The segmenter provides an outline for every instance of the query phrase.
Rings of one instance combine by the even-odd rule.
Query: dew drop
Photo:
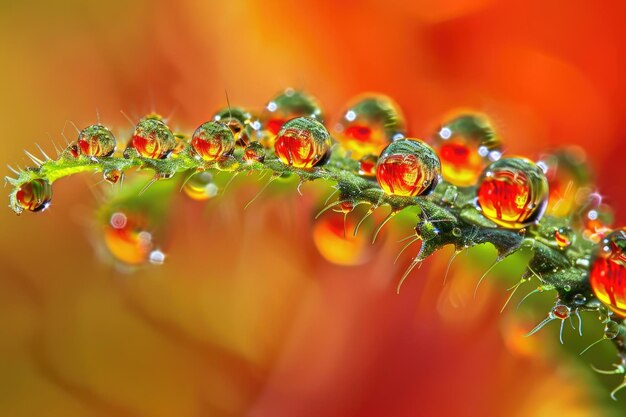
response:
[[[607,251],[598,251],[593,261],[589,276],[590,284],[597,298],[604,304],[621,317],[626,318],[626,228],[624,228],[613,232],[603,239],[602,244],[610,249]]]
[[[263,162],[265,158],[265,148],[258,142],[252,142],[244,148],[244,160],[249,163],[259,162]]]
[[[50,183],[45,179],[34,179],[19,186],[15,194],[15,199],[19,207],[19,211],[26,210],[33,212],[41,212],[48,208],[51,202],[52,196],[52,188]]]
[[[458,186],[471,186],[475,184],[480,174],[489,162],[499,159],[501,143],[487,117],[480,114],[463,114],[446,121],[434,136],[433,141],[441,161],[443,180]]]
[[[153,244],[152,235],[146,231],[143,225],[145,223],[140,216],[133,216],[123,212],[115,212],[110,216],[109,221],[103,229],[105,246],[112,257],[118,261],[128,265],[139,265],[144,264],[149,260],[149,255],[153,248]]]
[[[119,182],[123,175],[122,171],[117,169],[105,169],[103,173],[103,179],[112,184],[115,184]]]
[[[338,139],[343,148],[351,152],[353,158],[360,159],[367,155],[379,155],[386,146],[394,140],[405,136],[405,121],[399,106],[388,96],[374,94],[360,95],[351,101],[343,112],[343,116],[335,128]]]
[[[235,143],[233,134],[229,127],[220,122],[210,121],[203,124],[197,128],[192,137],[191,142],[192,147],[196,153],[205,161],[215,161],[233,152]]]
[[[99,124],[95,124],[87,127],[80,131],[77,142],[79,152],[83,155],[91,157],[108,157],[114,153],[116,146],[116,140],[111,131],[105,127]]]
[[[378,161],[378,157],[375,155],[369,154],[362,157],[359,161],[359,174],[363,176],[370,177],[375,177],[376,173],[376,165]]]
[[[548,185],[545,175],[541,169],[528,159],[517,157],[513,158],[504,158],[490,164],[483,172],[479,180],[477,192],[477,202],[484,216],[502,227],[514,229],[519,229],[537,222],[544,213],[548,197]]]
[[[298,168],[308,169],[321,164],[327,161],[330,155],[330,149],[332,144],[330,135],[322,123],[314,119],[306,117],[300,117],[291,120],[284,124],[277,135],[274,147],[276,154],[283,163]]]
[[[376,167],[376,177],[379,184],[385,193],[389,195],[408,196],[426,195],[433,191],[439,180],[440,170],[440,162],[434,150],[423,141],[416,139],[401,139],[388,145],[381,154]]]
[[[261,116],[262,125],[262,129],[268,131],[271,136],[276,136],[286,122],[292,119],[300,117],[306,117],[313,118],[323,123],[323,116],[321,108],[315,98],[304,92],[291,89],[286,89],[283,93],[279,94],[268,102],[264,111]]]
[[[176,145],[176,141],[172,132],[160,119],[156,118],[146,117],[139,122],[136,127],[131,141],[131,145],[138,153],[141,157],[153,159],[161,159],[167,157],[169,153],[173,150]]]
[[[577,205],[577,195],[580,199],[579,192],[584,191],[590,182],[590,174],[585,162],[586,158],[583,149],[576,147],[569,147],[542,156],[540,163],[545,167],[545,171],[549,186],[549,200],[546,213],[556,217],[565,217],[572,214]]]
[[[202,201],[207,200],[216,196],[218,192],[218,188],[212,181],[213,179],[211,174],[207,172],[201,172],[192,176],[185,184],[183,188],[186,195],[192,199],[198,201]]]

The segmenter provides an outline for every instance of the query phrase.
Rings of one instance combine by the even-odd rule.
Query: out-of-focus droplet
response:
[[[220,122],[211,121],[203,124],[197,128],[192,137],[191,144],[195,152],[203,159],[207,161],[215,161],[233,152],[235,143],[234,135],[228,126]]]
[[[265,158],[265,148],[258,142],[252,142],[246,146],[244,150],[244,160],[250,163],[259,162],[263,162]]]
[[[243,109],[238,107],[230,108],[227,107],[216,112],[212,120],[223,123],[231,129],[235,140],[236,145],[243,147],[247,146],[251,139],[249,133],[252,114]]]
[[[52,197],[52,185],[45,179],[35,179],[18,186],[15,197],[18,207],[16,211],[27,210],[33,212],[40,212],[49,207]]]
[[[155,265],[161,265],[164,263],[165,259],[165,255],[162,251],[157,249],[158,250],[153,250],[149,255],[149,262]]]
[[[360,166],[359,170],[359,174],[368,177],[374,177],[376,174],[376,165],[378,161],[378,156],[370,154],[362,157],[359,161]]]
[[[440,158],[442,167],[442,176],[444,180],[457,186],[470,186],[475,185],[480,174],[490,162],[499,159],[501,152],[501,144],[490,122],[485,116],[478,114],[464,114],[446,121],[434,136],[434,144]]]
[[[350,152],[354,159],[359,159],[368,154],[379,155],[386,146],[394,140],[405,136],[405,124],[404,117],[397,103],[387,96],[375,94],[366,94],[353,99],[344,112],[342,118],[336,126],[337,138],[343,147]]]
[[[104,227],[104,243],[109,253],[118,261],[128,265],[141,265],[146,263],[153,248],[152,234],[146,231],[139,216],[134,217],[122,212],[116,212],[111,215],[108,223]]]
[[[477,192],[477,202],[484,216],[502,227],[514,229],[519,229],[537,222],[543,214],[547,205],[548,193],[548,184],[544,173],[538,166],[528,159],[516,157],[510,157],[494,162],[484,170],[480,177]]]
[[[593,193],[588,196],[588,198],[586,202],[573,218],[577,225],[582,229],[582,234],[584,239],[597,243],[599,242],[613,230],[611,228],[614,222],[614,216],[612,208],[602,202],[602,198],[599,194]]]
[[[372,254],[371,237],[371,230],[369,230],[365,233],[360,233],[355,237],[352,232],[355,226],[355,221],[347,217],[346,223],[344,229],[344,217],[340,215],[323,216],[323,217],[315,222],[313,229],[313,240],[318,251],[326,260],[334,264],[347,266],[358,265],[363,263],[370,259]],[[361,225],[361,227],[372,229],[370,223]]]
[[[590,181],[590,174],[586,162],[584,151],[577,147],[571,147],[559,150],[543,156],[540,163],[545,167],[545,171],[549,186],[549,200],[546,213],[556,217],[565,217],[571,214],[577,206],[577,199],[588,197],[586,196],[580,196],[581,192],[585,192]]]
[[[590,274],[590,284],[597,298],[606,305],[613,311],[621,317],[626,318],[626,228],[622,228],[611,233],[600,242],[600,246],[591,267]]]
[[[121,170],[115,169],[105,169],[103,173],[104,180],[112,184],[114,184],[118,183],[121,178],[123,174]]]
[[[185,184],[183,188],[186,195],[192,199],[198,201],[202,201],[207,200],[216,196],[219,188],[212,182],[213,179],[211,174],[207,172],[201,172],[193,175]]]
[[[389,195],[410,196],[427,195],[435,188],[439,180],[440,172],[440,164],[439,159],[433,149],[423,141],[416,139],[400,139],[388,145],[381,154],[376,167],[376,178],[383,191]]]
[[[96,124],[87,127],[80,131],[77,142],[78,148],[81,154],[91,157],[108,157],[114,153],[116,146],[116,139],[110,130],[100,124]]]
[[[556,243],[559,248],[563,249],[569,247],[573,242],[575,238],[575,234],[574,234],[573,230],[568,227],[563,228],[559,228],[554,231],[554,238]]]
[[[136,126],[131,142],[131,146],[138,152],[141,157],[153,159],[161,159],[167,157],[170,152],[175,148],[176,141],[172,132],[160,119],[154,118],[143,118]]]
[[[330,135],[322,123],[314,119],[306,117],[299,117],[286,122],[278,133],[276,139],[274,147],[276,154],[283,163],[294,167],[307,169],[325,163],[330,156],[330,150],[332,143]]]
[[[291,89],[286,89],[283,93],[279,94],[268,102],[261,116],[262,128],[267,131],[273,136],[277,135],[285,123],[292,119],[300,117],[306,117],[313,118],[323,123],[323,116],[321,108],[316,99],[304,92]]]

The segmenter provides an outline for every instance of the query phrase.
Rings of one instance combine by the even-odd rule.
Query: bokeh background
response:
[[[441,283],[451,251],[443,251],[414,273],[397,296],[394,287],[416,249],[392,263],[402,245],[396,242],[411,230],[394,225],[374,248],[365,248],[361,265],[339,266],[328,262],[314,247],[312,214],[329,189],[306,185],[301,198],[291,183],[280,185],[245,211],[243,207],[260,187],[255,178],[237,179],[224,194],[204,205],[178,198],[159,238],[169,258],[162,267],[146,266],[128,274],[101,259],[94,213],[102,193],[98,178],[85,175],[55,183],[55,201],[47,214],[16,216],[7,209],[0,212],[0,414],[8,416],[486,416],[622,416],[626,402],[611,402],[607,393],[622,379],[592,374],[589,363],[608,369],[614,358],[610,344],[601,344],[582,360],[576,354],[602,333],[596,320],[588,317],[583,339],[566,327],[564,347],[559,344],[556,323],[529,339],[521,336],[545,316],[552,294],[530,302],[536,308],[498,313],[523,263],[519,258],[495,269],[473,300],[474,284],[495,258],[486,247],[454,260],[445,286]],[[618,222],[626,220],[626,197],[622,183],[624,162],[626,5],[620,1],[497,1],[493,0],[423,1],[206,1],[1,1],[0,6],[0,163],[27,165],[22,149],[35,150],[35,141],[49,152],[69,119],[80,126],[95,122],[97,110],[103,122],[122,134],[131,130],[120,109],[135,118],[153,110],[171,116],[172,125],[189,132],[225,103],[226,90],[232,103],[257,108],[288,85],[313,92],[333,121],[353,94],[376,90],[394,97],[404,109],[412,136],[428,137],[444,113],[461,106],[489,113],[505,140],[507,152],[535,157],[556,145],[577,144],[585,149],[599,189],[616,210]]]

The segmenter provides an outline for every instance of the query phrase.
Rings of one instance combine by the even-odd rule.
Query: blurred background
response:
[[[474,285],[496,256],[492,248],[480,248],[456,259],[442,284],[452,250],[444,250],[411,275],[398,296],[394,287],[417,250],[415,245],[393,263],[403,244],[396,241],[410,233],[410,218],[392,224],[378,244],[369,247],[368,223],[363,238],[341,247],[345,267],[315,247],[336,242],[337,215],[324,216],[321,227],[311,218],[330,191],[326,185],[304,185],[302,198],[295,192],[296,182],[276,184],[247,210],[242,209],[264,182],[257,177],[237,178],[224,193],[204,204],[176,196],[155,235],[167,256],[166,264],[125,270],[103,260],[96,210],[106,189],[98,177],[83,174],[56,183],[54,204],[46,214],[16,216],[8,209],[0,210],[0,403],[5,416],[460,416],[622,416],[626,401],[612,402],[608,394],[622,378],[592,373],[589,363],[608,370],[615,356],[610,342],[600,344],[580,359],[579,351],[602,335],[596,318],[586,317],[583,338],[565,324],[565,346],[559,345],[556,322],[529,339],[522,336],[545,316],[554,295],[545,293],[527,302],[533,307],[515,312],[518,296],[503,314],[498,312],[523,269],[523,255],[495,267],[473,299]],[[181,1],[0,1],[0,123],[2,127],[0,165],[28,165],[22,149],[34,150],[37,142],[47,151],[76,134],[66,120],[83,127],[99,118],[123,138],[132,128],[119,110],[135,118],[155,110],[171,118],[171,125],[188,133],[226,103],[225,90],[233,104],[259,109],[276,93],[288,86],[307,90],[319,99],[332,123],[350,98],[365,90],[391,95],[404,110],[412,137],[429,137],[445,113],[463,106],[489,114],[504,138],[507,153],[534,157],[558,145],[575,144],[585,149],[599,189],[615,210],[619,225],[626,217],[623,177],[626,108],[624,3],[467,0],[429,2],[326,1],[305,3],[282,0],[213,2]]]

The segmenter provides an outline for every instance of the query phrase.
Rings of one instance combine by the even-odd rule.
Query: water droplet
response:
[[[176,144],[176,141],[172,132],[160,119],[146,117],[139,122],[136,127],[131,141],[131,145],[138,153],[141,157],[153,159],[161,159],[166,157],[172,151]]]
[[[620,330],[620,328],[619,324],[614,321],[611,320],[606,322],[604,330],[604,338],[608,339],[612,339],[616,338],[619,334]]]
[[[219,188],[212,182],[212,175],[207,172],[201,172],[192,176],[185,184],[183,189],[186,195],[192,199],[198,201],[202,201],[207,200],[216,196]]]
[[[545,171],[549,186],[549,200],[546,213],[556,217],[565,217],[571,214],[577,205],[576,201],[579,190],[585,190],[590,181],[590,174],[585,161],[585,155],[583,150],[577,147],[571,147],[559,150],[541,157],[540,163],[545,166]]]
[[[554,239],[558,247],[562,249],[569,247],[573,242],[575,238],[575,235],[571,228],[567,227],[563,227],[555,230],[554,233]]]
[[[368,177],[374,177],[376,174],[376,165],[378,161],[378,157],[375,155],[369,154],[362,157],[359,161],[360,165],[359,174]]]
[[[108,157],[114,153],[116,146],[116,140],[111,131],[102,125],[96,124],[87,127],[80,131],[77,142],[78,148],[81,154],[91,157]]]
[[[33,212],[41,212],[48,208],[51,202],[52,194],[52,188],[50,183],[44,179],[34,179],[19,186],[15,194],[16,201],[19,207],[18,211],[25,210]]]
[[[244,150],[244,160],[250,163],[257,162],[263,162],[265,158],[265,148],[258,142],[251,142]]]
[[[434,144],[440,158],[442,167],[442,176],[445,181],[458,186],[474,186],[480,174],[489,162],[499,159],[500,149],[500,141],[487,117],[479,114],[463,114],[448,120],[434,136]]]
[[[165,259],[165,255],[162,251],[157,249],[150,252],[149,259],[150,263],[154,264],[155,265],[161,265],[164,263]]]
[[[306,117],[300,117],[291,120],[284,124],[277,135],[274,147],[276,154],[283,163],[298,168],[311,168],[326,162],[330,155],[331,141],[331,137],[323,124],[316,120]]]
[[[288,89],[270,100],[261,116],[263,130],[268,130],[271,136],[275,136],[287,121],[300,117],[308,117],[316,119],[323,123],[323,118],[322,111],[316,99],[304,92]]]
[[[571,291],[571,286],[569,284],[565,284],[567,285],[563,285],[565,286],[563,287],[564,291],[568,292]]]
[[[362,264],[371,258],[373,252],[371,243],[372,223],[366,222],[362,225],[358,235],[354,236],[352,231],[356,225],[356,220],[348,217],[344,226],[344,216],[340,215],[329,215],[323,217],[316,221],[313,227],[313,240],[317,249],[324,259],[334,264],[347,266]]]
[[[462,234],[462,232],[460,228],[456,227],[454,229],[453,227],[452,234],[456,237],[460,237]]]
[[[402,139],[388,145],[381,154],[376,167],[376,178],[382,189],[389,195],[408,196],[426,195],[433,191],[439,180],[440,170],[440,162],[434,150],[423,141],[415,139]]]
[[[104,228],[104,243],[109,253],[118,261],[128,265],[140,265],[146,263],[152,250],[153,246],[152,235],[143,228],[144,222],[140,216],[134,216],[127,213],[117,212],[112,214],[108,222]]]
[[[231,172],[235,171],[241,165],[238,159],[231,155],[225,155],[220,158],[217,162],[217,168],[222,171],[226,171]]]
[[[244,109],[237,107],[230,108],[226,107],[215,113],[213,120],[223,123],[231,129],[237,146],[245,147],[251,141],[249,133],[252,115]]]
[[[191,144],[195,152],[203,159],[207,161],[215,161],[233,152],[235,143],[233,134],[229,127],[220,122],[210,121],[203,124],[197,128],[192,137]]]
[[[519,229],[534,223],[540,219],[546,207],[548,196],[548,186],[545,173],[530,160],[516,157],[517,158],[504,158],[493,163],[484,170],[480,177],[477,192],[477,202],[481,209],[484,216],[497,224],[506,228]]]
[[[587,300],[585,296],[583,294],[577,293],[579,294],[575,294],[572,300],[575,305],[583,305],[585,304]]]
[[[350,152],[353,158],[359,159],[368,154],[379,155],[383,149],[397,137],[403,137],[405,133],[405,121],[399,106],[389,97],[382,95],[373,95],[369,94],[360,96],[352,100],[345,111],[343,117],[336,126],[337,138],[343,147]]]
[[[558,319],[564,320],[570,317],[570,309],[568,306],[561,304],[557,304],[559,305],[554,306],[550,313],[550,317]]]
[[[582,228],[583,232],[582,235],[584,239],[597,243],[601,241],[606,236],[611,232],[611,228],[614,222],[614,215],[611,207],[602,203],[602,197],[596,193],[589,195],[585,203],[574,218],[578,227]]]
[[[123,175],[122,171],[121,171],[117,169],[105,169],[103,173],[104,180],[112,184],[116,184],[121,179]]]
[[[612,232],[604,239],[601,244],[610,249],[597,252],[590,271],[590,284],[597,298],[617,314],[626,319],[626,228]]]

